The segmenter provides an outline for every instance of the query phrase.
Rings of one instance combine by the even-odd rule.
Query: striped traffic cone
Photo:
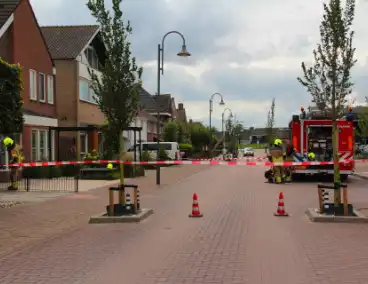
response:
[[[274,212],[274,216],[289,216],[287,212],[285,210],[284,197],[283,192],[281,192],[280,191],[278,204],[277,211],[275,214]]]
[[[188,215],[190,216],[188,217],[203,217],[203,213],[202,215],[200,212],[198,201],[198,197],[196,193],[194,193],[193,196],[192,213]]]

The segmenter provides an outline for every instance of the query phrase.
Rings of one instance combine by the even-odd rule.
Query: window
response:
[[[83,159],[84,155],[88,152],[88,135],[85,133],[81,133],[80,136],[80,152]]]
[[[79,95],[80,99],[85,101],[89,101],[89,85],[88,81],[81,79],[79,81]]]
[[[45,75],[41,73],[39,73],[39,101],[41,102],[45,102]]]
[[[37,130],[32,130],[31,141],[31,161],[35,161],[38,160],[38,134]]]
[[[48,103],[50,104],[54,104],[54,80],[53,76],[48,76],[48,80],[47,87],[48,88],[47,95]]]
[[[157,144],[155,143],[151,143],[153,144],[142,144],[143,151],[157,151]],[[170,143],[160,143],[160,148],[163,148],[165,150],[172,150],[172,144]]]
[[[95,50],[92,46],[90,46],[86,49],[85,54],[87,58],[88,62],[88,63],[90,66],[90,67],[95,69],[98,70],[98,58],[97,54]]]
[[[39,160],[47,160],[48,156],[47,139],[47,132],[44,130],[40,130],[39,133]]]
[[[37,100],[37,72],[33,70],[28,71],[30,72],[30,92],[29,96],[31,100]]]
[[[81,78],[79,81],[79,94],[80,100],[96,104],[97,103],[96,98],[96,96],[90,84],[87,80]]]
[[[48,160],[49,156],[48,154],[49,154],[48,132],[47,130],[43,130],[33,129],[31,133],[31,161],[43,161]],[[52,140],[51,145],[52,156],[53,158],[54,146],[54,141]],[[53,140],[54,136],[55,135],[52,135]]]
[[[96,95],[93,89],[90,87],[90,102],[95,103],[97,103],[96,96]]]

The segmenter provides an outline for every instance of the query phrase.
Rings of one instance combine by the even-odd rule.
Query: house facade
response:
[[[46,44],[29,0],[8,0],[0,4],[0,57],[12,64],[20,64],[22,68],[21,78],[23,83],[23,91],[22,96],[24,103],[24,124],[23,133],[14,136],[16,141],[22,146],[24,155],[26,161],[35,161],[53,159],[55,154],[55,132],[50,132],[51,140],[48,139],[49,127],[57,127],[58,125],[56,105],[57,101],[55,94],[55,78],[56,72],[53,61]]]
[[[59,137],[61,146],[59,150],[59,160],[68,159],[80,159],[88,152],[94,149],[102,152],[103,138],[101,134],[95,128],[102,126],[105,121],[104,115],[100,110],[96,102],[94,93],[91,87],[91,80],[88,69],[92,69],[100,77],[100,68],[104,65],[105,48],[99,33],[99,26],[95,25],[87,25],[85,26],[47,26],[41,28],[44,37],[56,67],[56,98],[58,99],[57,110],[57,116],[60,127],[64,127],[64,131],[60,132]],[[77,131],[75,127],[91,127],[91,131]]]

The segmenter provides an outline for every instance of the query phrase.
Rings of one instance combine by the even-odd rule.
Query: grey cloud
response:
[[[207,71],[198,78],[194,78],[188,75],[182,70],[174,70],[166,69],[165,74],[162,78],[162,93],[169,93],[182,96],[176,101],[206,101],[213,92],[220,92],[229,100],[240,99],[246,101],[271,101],[272,97],[276,97],[277,119],[277,125],[285,125],[290,118],[292,112],[297,111],[300,105],[308,103],[310,97],[295,79],[300,73],[300,66],[293,66],[291,71],[243,69],[232,69],[228,67],[228,63],[237,63],[241,65],[247,65],[255,60],[266,60],[277,56],[281,54],[295,56],[306,54],[311,58],[314,45],[308,36],[298,34],[298,27],[292,27],[288,30],[274,30],[281,35],[273,42],[251,52],[245,49],[240,49],[230,41],[243,37],[251,42],[256,39],[257,34],[253,31],[252,22],[245,26],[240,19],[248,17],[254,6],[258,16],[264,16],[266,22],[269,13],[278,13],[263,8],[255,1],[232,0],[231,4],[224,1],[202,0],[174,0],[167,2],[163,0],[125,0],[123,5],[123,9],[126,19],[131,21],[133,29],[133,34],[131,38],[134,54],[140,62],[157,60],[157,46],[165,33],[171,30],[178,30],[186,37],[188,49],[193,55],[187,60],[180,59],[176,55],[181,46],[181,39],[177,36],[169,36],[165,42],[165,63],[174,62],[178,64],[194,67],[203,60],[211,62],[212,69]],[[47,1],[31,0],[35,5],[36,15],[41,25],[60,25],[93,24],[94,20],[85,5],[86,1],[64,0],[60,1],[60,9],[54,9],[55,5],[48,6]],[[368,89],[368,80],[364,74],[368,74],[368,67],[359,67],[354,70],[353,78],[356,82],[355,90],[359,93],[359,98],[364,98]],[[152,93],[156,93],[156,66],[144,69],[144,86]],[[244,113],[239,115],[239,119],[245,121],[249,125],[264,126],[265,118],[260,114]],[[225,43],[227,35],[232,39]]]

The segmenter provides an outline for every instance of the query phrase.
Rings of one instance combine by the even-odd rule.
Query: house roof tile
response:
[[[19,4],[20,2],[20,0],[2,0],[0,3],[0,28],[2,27],[11,15],[15,10]]]
[[[45,26],[40,28],[42,32],[53,59],[75,59],[96,33],[99,29],[99,25],[84,25],[82,26]]]

